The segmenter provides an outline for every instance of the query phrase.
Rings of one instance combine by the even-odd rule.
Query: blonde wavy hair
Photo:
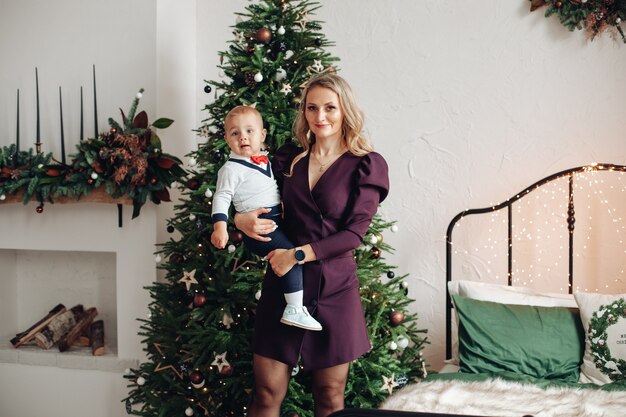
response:
[[[338,95],[340,107],[343,111],[342,134],[344,144],[349,152],[356,156],[363,156],[373,151],[373,147],[363,134],[364,124],[364,115],[356,103],[351,87],[344,79],[335,73],[328,72],[313,76],[307,83],[302,91],[297,115],[293,125],[293,133],[304,150],[295,157],[291,165],[289,175],[292,175],[295,164],[309,153],[311,147],[316,141],[314,133],[310,131],[305,115],[306,109],[306,99],[309,91],[315,87],[322,87],[330,89]]]

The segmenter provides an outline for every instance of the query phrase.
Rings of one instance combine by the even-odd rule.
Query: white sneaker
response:
[[[285,308],[280,322],[284,324],[293,326],[309,330],[318,331],[322,330],[321,324],[310,315],[306,307],[299,307],[289,304]]]

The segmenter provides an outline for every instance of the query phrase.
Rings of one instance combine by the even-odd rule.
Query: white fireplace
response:
[[[84,416],[88,404],[90,417],[126,416],[121,400],[126,394],[126,381],[122,376],[125,369],[136,365],[143,357],[138,318],[146,318],[150,297],[144,287],[155,281],[156,208],[148,203],[137,219],[131,219],[132,206],[123,206],[122,227],[118,227],[118,210],[115,204],[78,203],[72,204],[46,204],[43,213],[37,214],[33,203],[26,206],[14,204],[0,204],[0,415],[16,417],[38,415],[50,417]],[[105,356],[93,356],[88,348],[74,348],[61,354],[56,346],[47,351],[34,346],[13,347],[9,341],[17,332],[25,330],[49,312],[58,302],[69,308],[77,304],[98,309],[96,320],[103,319],[105,326]],[[83,399],[77,401],[78,393]]]

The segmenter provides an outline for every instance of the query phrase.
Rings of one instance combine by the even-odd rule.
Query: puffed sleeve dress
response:
[[[323,326],[323,331],[309,331],[279,323],[286,303],[279,279],[269,267],[263,282],[262,293],[257,307],[253,345],[253,353],[295,366],[300,358],[304,369],[321,369],[349,362],[368,352],[371,348],[360,298],[353,251],[360,245],[380,202],[387,196],[389,187],[388,166],[380,154],[372,152],[360,158],[348,152],[339,157],[321,176],[313,189],[309,188],[308,170],[309,156],[302,158],[294,167],[293,174],[287,177],[293,158],[301,152],[301,148],[286,144],[276,152],[272,164],[281,192],[284,208],[284,231],[295,245],[311,244],[318,261],[305,263],[303,270],[304,303],[308,310]]]

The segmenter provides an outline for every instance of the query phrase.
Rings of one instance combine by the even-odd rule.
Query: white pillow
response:
[[[626,380],[626,339],[626,294],[614,294],[580,293],[573,294],[579,306],[582,323],[585,330],[585,349],[579,382],[586,383],[604,384],[620,380]]]
[[[505,285],[464,280],[454,280],[448,282],[448,290],[450,295],[459,295],[481,301],[487,301],[512,305],[523,305],[547,307],[560,307],[577,308],[578,306],[572,294],[566,294],[544,293],[538,292],[534,289],[526,287],[517,287]],[[458,354],[458,317],[455,309],[452,324],[452,358],[445,362],[454,365],[459,365]]]

